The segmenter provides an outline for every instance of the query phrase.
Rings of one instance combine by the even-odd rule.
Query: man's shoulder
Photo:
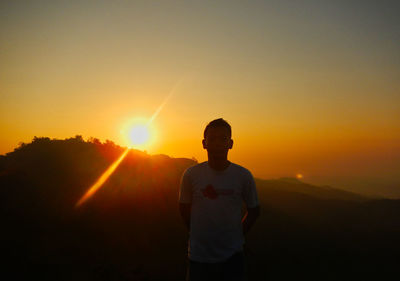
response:
[[[206,168],[206,166],[207,162],[201,162],[203,163],[199,163],[189,167],[184,171],[184,174],[188,175],[190,174],[197,173],[205,168]]]
[[[246,176],[252,176],[252,173],[246,168],[238,164],[234,163],[231,162],[232,167],[232,171],[233,169],[234,173],[236,173]]]

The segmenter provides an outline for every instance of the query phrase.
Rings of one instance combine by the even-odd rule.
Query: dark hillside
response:
[[[177,205],[178,187],[181,174],[188,167],[196,163],[192,160],[173,158],[163,155],[149,155],[139,151],[131,150],[116,171],[95,195],[78,209],[73,207],[86,191],[125,149],[109,141],[102,143],[95,139],[87,142],[78,136],[64,140],[52,140],[48,138],[35,138],[31,143],[22,145],[13,152],[0,157],[0,191],[2,228],[1,237],[1,246],[7,262],[3,264],[4,280],[183,280],[185,269],[185,255],[188,238],[178,213]],[[262,216],[249,234],[245,249],[248,260],[249,280],[374,280],[392,280],[393,274],[397,272],[397,256],[400,251],[400,202],[396,200],[373,200],[351,193],[328,187],[318,187],[291,179],[257,180]]]

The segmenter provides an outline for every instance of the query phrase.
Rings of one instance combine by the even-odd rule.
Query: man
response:
[[[202,143],[208,154],[208,161],[198,164],[187,169],[182,176],[179,195],[180,213],[189,232],[189,247],[188,251],[189,263],[188,277],[190,281],[202,280],[207,281],[215,280],[222,281],[245,280],[243,251],[244,237],[256,220],[260,213],[259,205],[255,183],[252,174],[246,169],[229,161],[227,157],[229,149],[234,145],[231,136],[231,126],[221,118],[212,121],[206,126]],[[246,208],[246,213],[242,218],[242,207],[244,201]]]

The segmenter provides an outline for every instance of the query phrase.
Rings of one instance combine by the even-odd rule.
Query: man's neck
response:
[[[208,160],[208,165],[213,169],[219,171],[225,170],[230,164],[230,161],[226,158],[220,158],[210,157],[209,155]]]

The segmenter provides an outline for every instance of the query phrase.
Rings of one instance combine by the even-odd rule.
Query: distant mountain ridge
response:
[[[349,200],[353,200],[358,201],[367,200],[367,198],[361,195],[351,192],[346,191],[328,186],[316,186],[311,184],[305,183],[295,178],[289,178],[285,177],[285,178],[265,180],[257,179],[257,185],[261,188],[271,189],[292,192],[300,193],[312,196],[319,199],[328,199]]]
[[[24,169],[36,167],[38,162],[43,161],[47,156],[48,160],[53,159],[62,170],[67,163],[76,167],[86,165],[85,169],[89,172],[95,170],[101,164],[105,168],[123,152],[124,148],[119,146],[108,140],[103,144],[97,139],[93,138],[85,142],[81,136],[76,137],[62,140],[35,137],[31,144],[22,144],[12,152],[0,156],[0,175],[5,174],[15,169]],[[256,179],[257,185],[261,188],[306,194],[321,199],[365,200],[368,199],[358,194],[327,186],[317,186],[303,182],[296,178],[284,177],[277,179]],[[158,165],[176,164],[184,169],[197,163],[194,160],[185,158],[173,158],[169,156],[161,154],[157,155],[150,155],[139,150],[132,149],[124,161],[124,165],[128,165],[140,161],[144,162],[149,161]],[[90,168],[89,157],[93,157],[93,168]],[[80,163],[73,164],[79,157],[84,158]],[[98,169],[98,174],[100,177],[102,170]],[[75,160],[73,155],[76,155]],[[24,167],[23,165],[29,165]]]

